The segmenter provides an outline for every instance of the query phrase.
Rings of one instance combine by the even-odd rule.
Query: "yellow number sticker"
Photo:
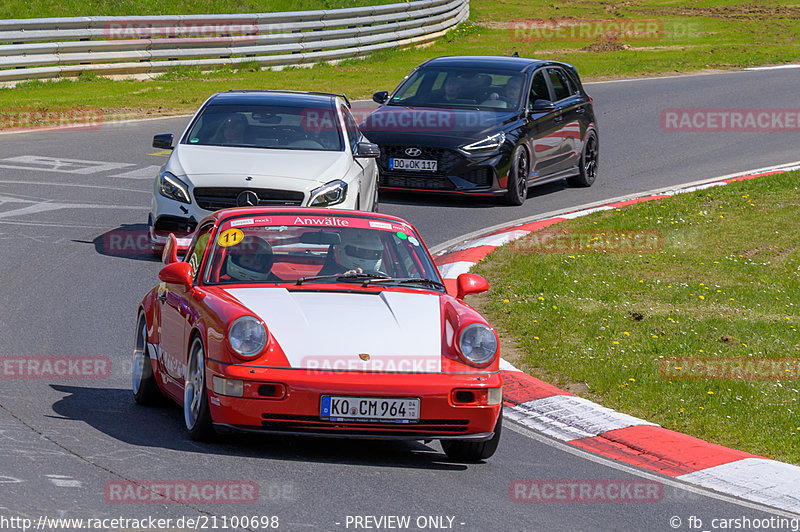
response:
[[[218,238],[218,245],[222,247],[229,247],[237,244],[242,241],[244,237],[244,233],[240,229],[232,228],[222,232]]]

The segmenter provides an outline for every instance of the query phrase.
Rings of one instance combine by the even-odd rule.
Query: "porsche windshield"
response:
[[[395,283],[408,287],[440,289],[441,279],[427,251],[409,226],[398,222],[337,215],[288,215],[239,217],[226,220],[219,228],[204,263],[204,283],[209,284],[276,283],[356,283],[385,285]]]
[[[402,84],[388,103],[390,105],[444,108],[465,108],[485,110],[515,110],[520,108],[522,100],[524,84],[524,75],[517,72],[427,67],[418,69]]]
[[[207,106],[197,118],[183,143],[197,145],[326,151],[340,151],[344,148],[337,113],[331,107],[287,106],[240,104],[218,104]]]

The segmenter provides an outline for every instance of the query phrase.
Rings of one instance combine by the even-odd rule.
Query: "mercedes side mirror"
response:
[[[156,134],[153,138],[152,146],[155,148],[173,150],[173,145],[174,137],[172,133],[164,133],[162,134]]]

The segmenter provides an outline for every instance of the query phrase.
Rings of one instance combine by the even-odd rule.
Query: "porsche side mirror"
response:
[[[389,96],[389,92],[384,90],[385,91],[381,91],[375,92],[372,96],[372,98],[374,102],[379,104],[383,104],[387,101]]]
[[[178,262],[178,258],[177,254],[178,248],[177,240],[174,234],[171,232],[164,246],[162,253],[162,263],[166,265],[172,264]]]
[[[161,134],[157,134],[153,137],[153,141],[152,146],[155,148],[173,150],[173,145],[174,137],[172,133],[165,133]]]
[[[463,300],[466,295],[486,292],[489,288],[489,284],[487,280],[480,275],[469,273],[462,273],[457,278],[457,299]]]
[[[373,143],[365,142],[358,142],[354,156],[360,158],[376,158],[380,157],[380,149],[378,145]]]
[[[182,285],[187,290],[192,287],[192,267],[189,263],[183,262],[177,262],[165,266],[159,273],[159,278],[162,282]]]

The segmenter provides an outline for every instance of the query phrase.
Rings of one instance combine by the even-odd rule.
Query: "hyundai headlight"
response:
[[[263,351],[266,346],[268,338],[266,329],[260,320],[252,316],[244,316],[235,320],[228,329],[228,340],[231,347],[239,356],[246,358],[251,358],[256,356]]]
[[[495,356],[498,349],[498,345],[497,338],[493,330],[484,324],[480,323],[473,323],[463,328],[459,335],[458,342],[459,351],[465,360],[470,363],[477,366],[486,366]]]
[[[170,199],[183,203],[192,203],[188,192],[188,186],[182,181],[169,172],[163,172],[159,175],[158,184],[161,195]]]
[[[467,152],[488,151],[497,150],[502,145],[505,140],[505,133],[501,132],[487,137],[479,141],[463,146],[462,149]]]
[[[309,206],[314,206],[323,207],[335,205],[344,202],[346,197],[348,185],[343,181],[339,180],[335,180],[313,190],[312,191]]]

